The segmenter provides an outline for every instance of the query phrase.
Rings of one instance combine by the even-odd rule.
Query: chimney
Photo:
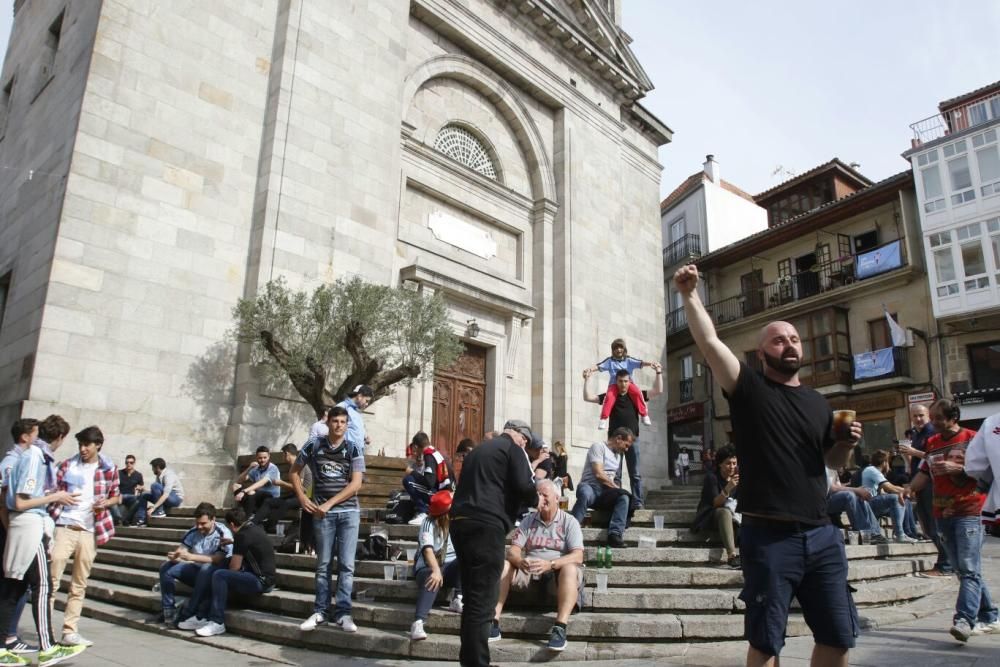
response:
[[[705,173],[713,183],[719,184],[719,164],[714,160],[714,155],[710,154],[706,156],[706,160],[703,166]]]

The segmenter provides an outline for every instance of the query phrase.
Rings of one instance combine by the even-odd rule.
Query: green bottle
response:
[[[601,546],[597,548],[596,568],[600,569],[604,567],[605,551],[605,547]]]
[[[605,556],[605,561],[604,568],[610,570],[612,567],[612,550],[610,546],[606,547]]]

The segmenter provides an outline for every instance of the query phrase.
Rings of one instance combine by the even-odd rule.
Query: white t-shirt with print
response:
[[[94,478],[98,465],[97,461],[89,464],[78,461],[69,465],[63,478],[67,492],[72,493],[79,492],[76,505],[65,506],[58,519],[58,525],[75,525],[93,533],[94,527],[94,514],[93,510],[94,498]]]

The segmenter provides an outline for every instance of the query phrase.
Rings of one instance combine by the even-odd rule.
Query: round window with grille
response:
[[[450,125],[443,128],[436,137],[434,145],[435,149],[462,164],[492,179],[497,181],[497,171],[494,163],[485,145],[474,135],[463,127]]]

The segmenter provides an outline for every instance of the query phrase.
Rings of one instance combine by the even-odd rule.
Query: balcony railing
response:
[[[669,312],[667,316],[667,331],[668,335],[676,332],[687,327],[687,322],[686,313],[683,307]]]
[[[696,258],[701,256],[700,235],[694,234],[686,234],[663,249],[663,262],[665,266],[673,265],[685,260]]]
[[[977,100],[948,111],[946,115],[938,114],[914,123],[910,126],[914,133],[912,143],[914,147],[982,124],[1000,119],[1000,93],[984,99]]]
[[[845,286],[855,281],[854,256],[848,256],[831,262],[815,266],[810,270],[784,277],[772,283],[766,283],[743,294],[718,301],[706,307],[716,323],[726,323],[770,309],[801,300]]]
[[[679,399],[681,403],[686,403],[694,400],[694,378],[689,378],[687,379],[683,379],[679,381]]]

